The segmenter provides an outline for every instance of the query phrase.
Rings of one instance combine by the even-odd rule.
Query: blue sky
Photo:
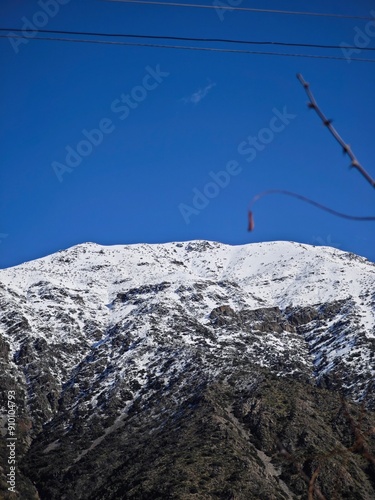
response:
[[[278,240],[291,240],[311,244],[333,246],[363,255],[375,261],[375,223],[342,220],[291,198],[275,195],[266,197],[255,204],[255,231],[247,233],[247,207],[254,194],[269,189],[284,189],[300,193],[334,209],[356,215],[375,215],[375,191],[356,171],[348,169],[350,163],[313,111],[306,108],[307,98],[295,75],[298,71],[310,82],[316,99],[368,171],[375,177],[374,101],[375,63],[275,56],[37,40],[13,41],[0,39],[2,77],[0,81],[1,119],[0,128],[2,148],[0,180],[1,207],[0,230],[0,268],[15,265],[89,240],[103,245],[199,239],[208,239],[233,244]],[[375,48],[375,28],[364,20],[229,11],[219,16],[217,10],[129,4],[94,0],[59,0],[51,14],[43,14],[42,6],[47,0],[2,0],[0,7],[1,27],[16,29],[35,21],[48,30],[57,30],[327,44],[360,43],[362,47]],[[343,2],[336,0],[315,2],[242,0],[238,6],[372,16],[373,3],[369,0]],[[345,56],[341,50],[332,50],[233,45],[229,48]],[[360,50],[353,56],[375,59],[375,52]],[[249,137],[258,140],[252,150],[247,142]],[[357,34],[368,32],[367,41]],[[185,42],[168,42],[179,46]]]

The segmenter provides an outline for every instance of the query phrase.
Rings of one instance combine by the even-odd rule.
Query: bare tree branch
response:
[[[344,141],[336,130],[332,125],[332,120],[327,118],[319,107],[310,89],[310,85],[306,82],[301,74],[297,74],[297,78],[303,86],[310,101],[308,105],[309,108],[314,109],[324,124],[328,129],[335,139],[340,145],[343,149],[344,154],[346,154],[350,157],[351,161],[351,167],[356,168],[371,185],[375,188],[375,181],[359,162],[352,151],[349,145],[344,142]]]
[[[317,500],[327,500],[325,496],[322,493],[319,487],[315,483],[320,470],[320,464],[318,467],[318,472],[313,474],[314,479],[309,477],[304,471],[298,460],[292,454],[287,451],[280,441],[277,442],[280,451],[280,455],[281,455],[290,463],[294,465],[300,476],[304,481],[308,487],[309,495],[311,491],[315,493]],[[312,497],[308,496],[309,500]]]
[[[314,500],[315,484],[315,483],[320,471],[320,465],[319,465],[312,475],[310,481],[309,480],[308,495],[308,500]]]
[[[314,206],[332,214],[339,217],[359,221],[375,221],[375,216],[355,216],[339,212],[317,202],[299,194],[289,191],[277,189],[271,189],[258,194],[252,199],[249,206],[248,217],[248,231],[252,231],[254,228],[254,219],[252,209],[253,204],[257,201],[264,196],[271,194],[281,194],[291,196],[308,203]]]

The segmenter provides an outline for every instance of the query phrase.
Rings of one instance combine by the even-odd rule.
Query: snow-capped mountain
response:
[[[131,469],[151,451],[143,441],[146,427],[150,439],[176,431],[177,420],[191,424],[195,417],[187,417],[197,403],[194,398],[216,407],[218,395],[210,399],[211,391],[225,392],[227,401],[216,416],[230,423],[240,433],[257,434],[253,428],[240,427],[256,415],[255,392],[270,376],[274,385],[293,384],[287,389],[292,392],[327,391],[339,387],[346,397],[358,402],[365,399],[370,410],[375,404],[369,386],[375,375],[375,265],[364,258],[328,247],[317,247],[288,242],[278,242],[233,246],[206,241],[180,243],[103,246],[86,243],[22,265],[0,271],[0,351],[2,367],[2,404],[5,409],[5,390],[16,390],[19,409],[19,486],[22,498],[258,498],[249,485],[242,485],[243,497],[233,481],[233,497],[217,496],[205,484],[201,492],[195,484],[179,493],[170,486],[163,494],[157,479],[144,478],[139,470]],[[270,461],[272,446],[265,443],[249,442],[266,472],[252,468],[264,498],[297,498],[302,486],[280,478]],[[357,498],[371,498],[369,479],[363,479]],[[161,457],[146,460],[157,468]],[[4,418],[3,437],[8,432]]]

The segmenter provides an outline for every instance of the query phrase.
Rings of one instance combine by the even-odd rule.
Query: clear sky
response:
[[[233,244],[278,240],[291,240],[310,244],[328,245],[363,255],[375,261],[375,222],[354,222],[335,217],[292,198],[272,194],[255,203],[255,232],[247,233],[247,207],[252,197],[265,189],[283,189],[298,192],[336,210],[354,215],[375,216],[375,191],[357,171],[348,169],[350,163],[313,111],[306,108],[307,98],[295,75],[299,71],[310,84],[318,102],[368,171],[375,177],[374,115],[375,63],[348,61],[349,57],[375,59],[375,52],[363,50],[375,47],[375,23],[361,19],[350,19],[146,5],[96,0],[0,0],[0,27],[76,31],[341,45],[361,45],[355,54],[336,49],[242,45],[120,38],[106,40],[146,43],[213,47],[348,57],[343,60],[305,58],[88,43],[1,38],[1,168],[0,267],[12,266],[89,240],[103,245],[207,239]],[[370,17],[375,14],[373,1],[306,0],[222,0],[223,4],[257,8],[310,11]],[[185,0],[213,6],[213,0]]]

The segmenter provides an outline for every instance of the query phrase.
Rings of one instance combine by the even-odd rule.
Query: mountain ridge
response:
[[[141,448],[151,462],[164,461],[153,447],[147,452],[139,428],[168,441],[162,429],[169,428],[172,433],[177,418],[200,434],[188,402],[194,400],[204,415],[210,405],[216,418],[235,428],[241,420],[240,438],[228,430],[231,453],[227,456],[230,462],[243,453],[266,498],[299,498],[303,486],[292,478],[278,479],[266,463],[275,451],[276,438],[260,438],[253,423],[255,407],[243,405],[244,398],[253,399],[257,384],[266,385],[265,393],[273,390],[267,381],[272,379],[281,392],[294,385],[298,397],[304,387],[314,401],[321,397],[308,387],[319,387],[333,406],[335,388],[354,401],[364,400],[371,413],[375,398],[369,389],[375,374],[375,265],[362,257],[328,247],[317,247],[289,242],[274,242],[235,246],[201,240],[188,242],[103,246],[89,242],[0,272],[0,349],[7,387],[16,387],[23,426],[20,471],[25,490],[40,498],[146,498],[148,479],[141,480],[142,490],[132,485],[139,471],[130,476],[121,468]],[[108,456],[109,449],[113,449],[114,470],[123,470],[111,495],[108,474],[102,472],[102,482],[89,473],[94,464]],[[170,498],[225,498],[213,486],[200,497],[199,488],[190,476],[189,488],[182,494],[177,486],[170,486]],[[240,452],[230,439],[243,439],[244,434],[258,446],[251,451],[244,442]],[[357,464],[353,478],[361,476],[367,490],[371,490],[371,481]],[[130,452],[124,463],[114,441],[115,435]],[[72,476],[74,480],[66,492],[57,485]],[[261,479],[263,467],[277,495]],[[241,487],[249,493],[252,487],[246,482]],[[87,483],[80,473],[83,469],[88,476]],[[161,487],[156,478],[151,489]],[[264,414],[257,416],[264,426]],[[329,434],[328,443],[336,440]],[[259,498],[245,495],[237,498]]]

